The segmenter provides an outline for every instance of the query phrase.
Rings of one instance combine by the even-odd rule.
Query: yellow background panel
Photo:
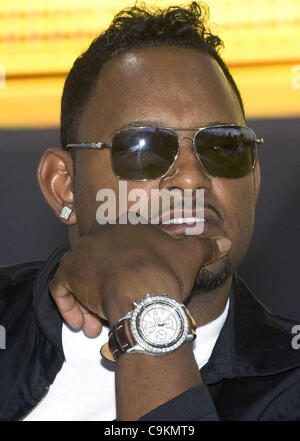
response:
[[[0,0],[0,127],[41,127],[57,126],[59,122],[59,107],[64,79],[77,56],[88,47],[92,40],[109,25],[115,13],[124,7],[133,5],[135,1],[123,0],[24,0]],[[244,99],[247,115],[253,117],[269,117],[300,116],[300,77],[297,83],[297,71],[292,72],[293,68],[300,65],[300,0],[207,0],[211,13],[210,28],[224,40],[225,48],[222,55],[230,67]],[[188,3],[174,0],[159,0],[145,3],[162,7]],[[4,70],[7,75],[4,83]]]
[[[299,78],[295,83],[299,85],[299,89],[292,89],[292,65],[287,64],[275,66],[255,66],[231,68],[232,73],[240,89],[244,101],[247,117],[283,117],[294,117],[300,116],[299,108],[300,98],[300,62],[299,65]],[[49,78],[39,78],[13,79],[7,80],[5,92],[0,90],[0,125],[7,127],[55,127],[59,125],[60,111],[60,99],[64,81],[64,77],[53,77]]]

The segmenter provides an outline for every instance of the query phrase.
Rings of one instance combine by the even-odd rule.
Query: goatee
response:
[[[204,293],[208,293],[213,290],[222,285],[231,275],[233,271],[231,263],[226,259],[220,268],[216,271],[212,272],[205,268],[202,268],[198,274],[195,280],[193,288],[191,292],[192,296],[198,295]]]

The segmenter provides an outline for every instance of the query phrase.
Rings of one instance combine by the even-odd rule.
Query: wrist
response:
[[[115,302],[110,305],[106,309],[106,313],[107,319],[109,323],[110,329],[116,324],[118,323],[121,318],[122,317],[126,315],[132,308],[132,303],[128,300],[123,298],[121,301],[117,301],[115,298]]]
[[[197,386],[201,385],[202,381],[201,375],[194,356],[192,343],[186,343],[177,350],[160,357],[155,357],[145,354],[137,354],[133,356],[125,354],[120,357],[116,364],[117,413],[117,420],[133,420],[138,419],[147,413],[161,405],[175,398],[181,394]],[[135,398],[128,401],[128,396]]]

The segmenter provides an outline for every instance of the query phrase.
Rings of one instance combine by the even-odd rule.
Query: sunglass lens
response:
[[[195,142],[197,155],[206,170],[210,176],[228,178],[240,178],[248,175],[251,171],[255,162],[257,145],[254,133],[248,128],[237,126],[235,127],[227,126],[221,127],[211,127],[201,130],[196,136]]]
[[[174,162],[178,151],[178,143],[176,134],[166,129],[154,128],[151,127],[147,128],[134,128],[120,131],[113,137],[111,150],[112,166],[115,173],[120,179],[131,180],[151,180],[156,179],[164,175]]]

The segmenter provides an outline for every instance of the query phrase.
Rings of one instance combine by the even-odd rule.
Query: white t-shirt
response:
[[[103,344],[107,343],[109,328],[104,326],[99,336],[92,338],[87,337],[82,331],[73,331],[67,325],[63,324],[62,331],[62,342],[66,361],[57,375],[46,396],[23,421],[110,421],[116,419],[115,381],[114,374],[115,364],[102,358],[99,351]],[[193,343],[194,355],[199,369],[206,364],[209,359],[217,339],[228,314],[229,303],[228,299],[225,309],[217,319],[197,329],[197,337]]]

